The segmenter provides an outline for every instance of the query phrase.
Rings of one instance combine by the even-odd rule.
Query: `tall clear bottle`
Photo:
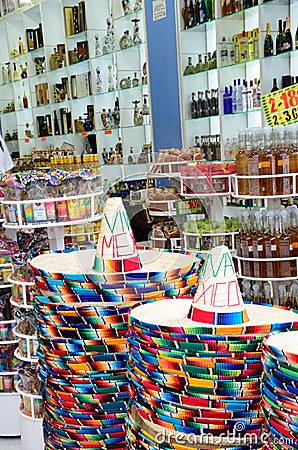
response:
[[[283,127],[276,127],[279,138],[275,156],[276,156],[276,174],[288,174],[290,171],[290,157],[289,153],[290,145],[290,136],[287,128]],[[289,195],[293,193],[293,188],[292,177],[283,177],[285,176],[276,178],[276,195]]]
[[[277,237],[274,230],[274,211],[268,211],[266,215],[267,219],[267,233],[265,234],[264,245],[265,254],[265,258],[278,258],[278,252]],[[276,273],[278,272],[276,267],[276,263],[273,261],[266,261],[266,278],[274,278]]]
[[[260,194],[259,172],[260,156],[260,129],[256,128],[252,128],[251,130],[247,129],[246,134],[246,147],[248,154],[248,175],[253,177],[248,180],[249,192],[249,196],[259,196]]]
[[[276,172],[275,167],[275,151],[272,145],[271,128],[266,126],[264,129],[264,148],[261,152],[260,159],[260,189],[261,195],[270,196],[276,195],[276,179],[272,177],[265,177],[268,175],[275,175]]]
[[[291,255],[291,249],[290,251],[291,244],[291,240],[288,231],[287,214],[286,210],[282,210],[279,215],[280,227],[280,232],[278,237],[278,241],[279,257],[281,258],[285,258],[285,260],[279,262],[279,278],[287,278],[291,276],[291,263],[289,259],[288,259]]]
[[[247,149],[245,145],[245,129],[238,129],[238,151],[236,155],[236,161],[237,175],[248,176],[248,153]],[[249,193],[248,179],[238,179],[238,193],[241,195],[248,195]]]
[[[240,240],[241,252],[241,256],[245,258],[252,258],[253,256],[252,237],[250,232],[249,219],[249,214],[248,210],[243,212],[242,219],[243,233],[241,233]],[[252,276],[253,270],[253,262],[243,260],[241,263],[242,273],[243,275],[248,277]]]
[[[254,224],[255,232],[253,235],[252,240],[253,254],[253,258],[265,258],[265,245],[264,232],[262,228],[261,218],[262,216],[261,211],[257,210],[254,214]],[[261,261],[254,261],[254,277],[259,278],[266,278],[266,263]]]

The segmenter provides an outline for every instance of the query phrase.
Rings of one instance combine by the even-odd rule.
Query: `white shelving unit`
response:
[[[17,80],[0,85],[0,109],[6,111],[8,103],[15,110],[1,115],[1,122],[3,133],[17,131],[19,139],[8,141],[8,145],[11,151],[19,151],[21,156],[31,153],[33,148],[45,149],[52,145],[59,148],[64,142],[73,145],[80,154],[84,148],[91,133],[96,136],[96,148],[103,164],[102,154],[104,147],[108,151],[121,141],[123,149],[123,155],[127,157],[132,146],[135,153],[141,153],[144,144],[148,145],[152,142],[150,120],[150,102],[146,61],[147,57],[145,21],[142,6],[137,10],[125,15],[119,0],[101,0],[100,5],[97,0],[85,0],[85,2],[62,0],[57,1],[45,0],[26,1],[25,6],[0,17],[0,31],[3,38],[0,50],[0,62],[2,66],[9,62],[13,73],[15,63],[19,76],[21,71],[20,66],[27,67],[28,77]],[[64,12],[79,4],[85,3],[85,26],[79,27],[74,34],[69,34],[68,20],[64,20]],[[42,42],[37,40],[34,49],[28,51],[28,43],[26,39],[26,30],[36,30],[42,24]],[[120,125],[117,118],[113,127],[105,127],[102,121],[103,109],[120,114]],[[53,71],[53,57],[54,49],[63,52],[62,45],[66,46],[64,61]],[[94,130],[87,126],[83,130],[80,121],[88,111],[89,117],[94,117]],[[66,95],[54,92],[54,85],[63,84],[64,88],[68,82],[68,91]],[[127,29],[132,40],[132,45],[123,49],[123,36]],[[12,51],[19,49],[19,36],[25,48],[25,53],[13,57]],[[39,91],[35,86],[47,83],[44,93],[44,102],[40,102]],[[134,104],[136,100],[139,113],[139,123],[134,122]],[[46,117],[45,133],[38,123],[37,117]],[[55,134],[54,119],[54,110],[57,115],[60,134]],[[29,108],[24,108],[23,99],[25,90]],[[62,109],[71,115],[64,119],[60,114]],[[43,61],[41,70],[36,72],[36,63]],[[133,31],[135,24],[138,28],[138,34],[134,36]],[[115,101],[119,101],[119,112],[115,106]],[[47,135],[51,127],[52,135]],[[110,20],[109,28],[106,22]]]
[[[177,3],[178,30],[180,53],[179,61],[180,65],[183,142],[183,146],[193,146],[195,136],[220,134],[221,142],[221,154],[224,158],[224,144],[227,138],[231,139],[237,136],[237,130],[240,128],[262,126],[266,125],[265,117],[260,107],[244,112],[239,112],[235,114],[223,114],[223,106],[222,97],[225,86],[233,86],[233,79],[248,80],[261,79],[261,95],[269,93],[272,87],[272,78],[277,78],[279,88],[282,87],[282,75],[289,75],[296,76],[298,72],[298,50],[275,55],[275,42],[278,26],[278,19],[285,20],[286,16],[290,16],[291,32],[295,47],[295,35],[297,24],[298,3],[294,0],[270,0],[266,2],[259,0],[259,5],[222,17],[221,2],[215,2],[215,19],[188,29],[184,30],[184,22],[181,12],[185,1],[181,0]],[[221,64],[222,37],[225,37],[228,44],[228,52],[232,51],[231,39],[233,35],[244,31],[249,31],[259,28],[259,42],[254,60],[236,63],[230,62],[228,66]],[[195,93],[197,99],[197,92],[218,88],[219,96],[219,115],[191,119],[191,93]],[[184,70],[188,63],[188,59],[190,56],[195,67],[198,60],[198,55],[202,55],[203,62],[208,52],[212,53],[216,50],[217,57],[217,69],[212,68],[195,74],[183,75]],[[264,57],[264,42],[267,21],[271,24],[271,33],[274,45],[274,56]]]

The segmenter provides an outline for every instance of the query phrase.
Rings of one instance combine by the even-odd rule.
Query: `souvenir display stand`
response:
[[[257,247],[253,241],[250,250],[248,246],[246,250],[241,247],[241,232],[235,257],[238,261],[238,277],[243,280],[242,284],[244,291],[244,295],[247,300],[251,300],[247,294],[250,289],[255,297],[254,301],[259,302],[257,296],[262,294],[260,292],[262,287],[266,291],[263,296],[264,302],[293,307],[297,303],[296,290],[294,293],[294,298],[286,300],[291,294],[292,289],[291,284],[295,290],[298,274],[298,257],[292,256],[290,252],[293,247],[283,228],[283,220],[279,226],[281,239],[286,238],[280,241],[280,252],[284,252],[284,257],[279,257],[275,256],[277,248],[272,234],[272,244],[268,249],[268,243],[261,239]],[[297,197],[296,186],[297,173],[291,173],[286,176],[283,174],[260,176],[253,176],[233,175],[234,187],[234,191],[232,195],[237,198],[260,202],[266,210],[272,212],[272,216],[279,213],[283,207],[281,205],[281,199],[289,199]],[[245,182],[247,186],[257,187],[260,183],[266,183],[269,187],[267,191],[267,195],[257,195],[241,194],[241,188],[242,190]],[[276,195],[270,195],[270,192],[279,180],[292,186],[288,194]],[[260,253],[263,257],[257,257]],[[249,288],[252,284],[253,289]]]
[[[188,2],[181,0],[177,2],[177,24],[179,40],[179,75],[180,73],[183,134],[182,146],[191,146],[198,141],[203,144],[205,139],[210,140],[220,136],[220,149],[221,157],[210,156],[211,160],[225,158],[225,148],[228,137],[231,147],[237,137],[237,130],[241,128],[263,126],[267,123],[261,107],[261,96],[270,92],[273,84],[273,78],[277,78],[277,86],[280,88],[295,84],[290,80],[297,75],[297,48],[293,44],[288,52],[287,47],[278,52],[275,44],[278,31],[278,21],[289,19],[288,25],[294,41],[297,24],[297,3],[293,0],[271,0],[252,2],[217,2],[203,7],[194,5],[194,13],[187,11]],[[265,45],[267,22],[271,30],[272,48],[271,53]],[[225,107],[225,93],[232,96],[231,109]]]
[[[16,370],[12,371],[2,370],[0,374],[1,382],[2,386],[0,394],[0,402],[2,414],[1,415],[0,436],[6,437],[11,436],[21,436],[21,426],[18,412],[20,402],[18,393],[16,391],[16,384],[18,376],[18,371]],[[16,348],[18,344],[18,340],[12,336],[12,330],[16,324],[15,320],[7,320],[5,321],[0,321],[1,332],[2,336],[1,335],[0,347],[5,346],[5,348]],[[8,288],[10,285],[6,285]],[[4,333],[7,337],[5,338]]]
[[[101,229],[96,252],[92,250],[36,256],[30,263],[35,275],[36,284],[45,296],[36,296],[34,307],[40,345],[40,375],[43,382],[43,397],[45,401],[44,430],[45,445],[50,449],[64,449],[67,445],[85,449],[86,438],[90,441],[87,448],[95,449],[99,447],[125,450],[127,406],[129,398],[126,363],[128,358],[127,333],[129,311],[137,305],[159,299],[166,295],[172,296],[183,292],[186,296],[193,290],[197,280],[200,261],[193,255],[180,254],[155,250],[137,250],[127,214],[119,197],[107,199],[104,209]]]
[[[44,221],[38,222],[28,222],[24,216],[24,206],[30,204],[33,206],[38,202],[35,200],[15,201],[2,200],[5,210],[12,208],[15,213],[15,221],[5,221],[2,226],[7,230],[7,234],[12,238],[16,238],[16,233],[18,229],[47,228],[50,245],[51,250],[63,250],[65,246],[64,241],[64,227],[69,225],[82,224],[87,224],[101,219],[100,206],[103,191],[99,191],[94,193],[86,195],[81,195],[57,198],[54,198],[49,201],[48,199],[38,199],[39,204],[45,205],[44,206],[45,211],[49,204],[58,210],[59,206],[57,206],[63,202],[74,202],[89,201],[91,206],[90,214],[83,218],[73,219],[67,216],[67,211],[65,217],[59,222],[48,221],[46,217]]]
[[[214,164],[201,161],[173,161],[172,150],[161,150],[156,161],[151,167],[147,175],[148,179],[175,180],[174,185],[177,185],[178,193],[174,193],[169,190],[169,195],[165,194],[166,190],[153,189],[153,194],[147,189],[147,203],[149,214],[153,217],[170,217],[175,218],[181,228],[182,250],[199,252],[203,255],[216,245],[226,244],[232,252],[236,253],[236,232],[239,228],[236,220],[231,219],[223,220],[226,212],[226,199],[232,195],[232,174],[235,170],[235,164],[229,163],[218,163]],[[154,243],[160,241],[161,245],[166,242],[166,238],[153,236]],[[176,200],[166,200],[171,195],[176,195]],[[165,200],[157,200],[164,194]],[[168,160],[163,156],[163,152],[168,156]],[[163,157],[166,161],[160,161]]]
[[[261,434],[265,420],[260,404],[261,399],[260,380],[262,375],[261,342],[268,333],[297,328],[298,315],[289,309],[243,303],[231,256],[227,247],[220,246],[213,249],[207,256],[198,287],[193,299],[167,299],[134,308],[129,319],[129,368],[131,405],[128,416],[128,445],[131,450],[153,446],[157,449],[198,448],[233,449],[244,450],[251,448],[262,449]]]
[[[112,161],[120,163],[119,158],[125,157],[126,164],[131,147],[136,154],[151,143],[150,106],[146,60],[145,21],[143,15],[142,2],[137,1],[124,10],[119,0],[101,0],[100,11],[97,0],[88,0],[66,4],[62,0],[54,4],[49,1],[21,1],[11,2],[12,10],[2,12],[0,27],[4,38],[0,53],[0,59],[4,64],[0,89],[0,102],[2,129],[9,134],[8,145],[12,151],[19,151],[21,156],[31,153],[33,148],[46,149],[50,147],[63,148],[66,144],[78,149],[84,149],[86,145],[99,155],[101,164]]]
[[[1,364],[2,368],[0,374],[0,381],[1,385],[0,396],[1,413],[0,432],[0,436],[19,436],[21,433],[20,419],[18,414],[19,406],[19,397],[15,389],[18,376],[18,370],[12,370],[5,368],[6,362],[13,357],[13,351],[18,347],[18,340],[13,336],[12,331],[15,326],[16,322],[15,320],[1,320],[0,325],[1,341],[0,339],[1,353]],[[2,249],[1,256],[2,265],[0,265],[3,284],[0,285],[1,293],[12,288],[8,274],[11,273],[12,266],[7,255]],[[6,273],[5,279],[3,269]]]

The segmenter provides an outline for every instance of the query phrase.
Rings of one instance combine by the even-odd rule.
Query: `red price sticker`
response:
[[[82,136],[84,137],[88,136],[88,132],[82,132]]]
[[[30,141],[30,139],[29,138],[25,138],[24,141],[25,143],[29,143]]]
[[[108,129],[110,130],[106,130],[105,129],[104,134],[109,135],[113,134],[112,133],[112,130]]]
[[[291,123],[298,122],[298,84],[293,85],[266,95],[262,96],[262,102],[267,122],[271,126],[291,124]]]
[[[43,142],[46,141],[46,137],[44,136],[42,137],[41,138],[42,143]]]

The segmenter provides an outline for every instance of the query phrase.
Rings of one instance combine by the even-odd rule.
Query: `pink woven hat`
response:
[[[216,325],[228,325],[245,323],[249,321],[238,283],[232,258],[230,251],[227,246],[217,246],[211,250],[207,256],[197,290],[188,315],[188,318],[196,322],[205,323]]]
[[[97,248],[93,269],[101,273],[120,272],[128,272],[138,270],[142,267],[139,256],[135,240],[129,218],[120,197],[114,197],[107,200],[104,207],[100,233],[98,241]]]

